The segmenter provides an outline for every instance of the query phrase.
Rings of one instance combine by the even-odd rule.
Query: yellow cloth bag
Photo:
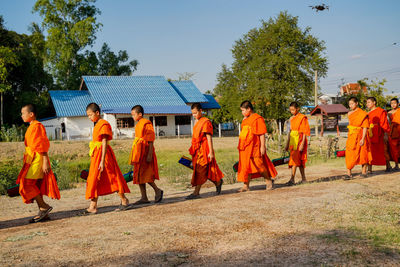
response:
[[[299,132],[297,131],[291,130],[290,135],[289,148],[292,150],[297,150],[297,149],[299,142]]]
[[[32,151],[30,147],[26,147],[25,150],[25,162],[26,164],[30,164],[30,167],[27,173],[25,178],[28,179],[41,179],[44,177],[43,168],[42,170],[43,164],[43,157],[40,153],[36,153]]]

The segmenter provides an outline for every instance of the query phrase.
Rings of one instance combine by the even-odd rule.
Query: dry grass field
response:
[[[283,186],[290,176],[287,166],[279,166],[276,190],[266,193],[264,183],[259,180],[252,182],[252,192],[236,194],[241,185],[233,183],[225,185],[221,196],[214,196],[215,189],[209,184],[202,191],[202,198],[188,201],[183,198],[190,193],[190,172],[177,165],[173,165],[180,177],[177,184],[168,177],[172,176],[170,168],[157,184],[166,191],[163,203],[138,206],[123,212],[114,212],[119,202],[117,194],[102,197],[99,201],[99,215],[79,216],[89,203],[84,199],[85,183],[74,183],[74,188],[61,191],[61,201],[48,200],[54,208],[50,221],[34,224],[28,224],[29,218],[36,214],[36,205],[24,205],[20,198],[0,197],[0,266],[214,266],[400,266],[400,180],[399,173],[384,174],[383,168],[376,168],[375,174],[365,179],[358,177],[350,181],[342,180],[345,171],[344,158],[328,160],[311,159],[307,172],[310,183],[289,187]],[[191,139],[163,139],[156,142],[159,164],[168,165],[168,155],[186,154]],[[87,157],[87,142],[52,142],[50,156],[74,154],[74,158]],[[235,159],[236,138],[214,138],[218,159]],[[23,143],[0,143],[0,161],[20,158],[23,150]],[[112,144],[115,151],[129,151],[131,142],[127,141],[116,141]],[[139,198],[139,189],[130,184],[132,191],[128,196],[132,203]],[[234,175],[224,166],[228,177]]]

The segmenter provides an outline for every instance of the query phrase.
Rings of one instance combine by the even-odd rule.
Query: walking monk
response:
[[[139,184],[141,195],[141,199],[135,202],[134,204],[145,204],[150,203],[147,196],[146,187],[146,182],[154,189],[155,195],[155,203],[161,202],[163,198],[163,190],[159,189],[154,181],[159,179],[157,160],[154,147],[155,134],[153,126],[151,122],[143,117],[144,113],[143,107],[139,105],[135,105],[131,110],[132,119],[137,123],[135,127],[135,137],[129,159],[129,164],[133,165],[133,184]]]
[[[195,199],[200,197],[200,190],[203,184],[208,180],[214,183],[216,187],[216,194],[220,195],[224,176],[220,170],[216,162],[212,139],[213,129],[212,123],[209,119],[202,116],[202,108],[200,103],[194,103],[191,107],[192,116],[197,120],[193,128],[192,143],[189,152],[192,156],[193,173],[191,183],[195,188],[193,193],[186,197],[186,199]]]
[[[386,165],[385,148],[387,145],[388,138],[388,134],[390,131],[390,126],[388,122],[387,116],[387,112],[383,109],[376,106],[377,101],[376,101],[375,97],[367,97],[367,108],[370,110],[368,114],[369,121],[370,125],[368,135],[371,155],[372,159],[369,164],[368,169],[369,173],[372,173],[372,165]]]
[[[390,102],[392,108],[388,113],[389,118],[390,122],[390,131],[388,139],[388,146],[387,146],[389,151],[387,161],[387,170],[391,171],[390,160],[390,159],[394,161],[395,162],[395,166],[394,170],[399,170],[398,161],[400,154],[400,115],[399,102],[397,98],[393,98]]]
[[[239,138],[239,143],[238,147],[239,153],[238,180],[244,183],[243,187],[237,192],[245,192],[250,190],[249,184],[251,179],[263,176],[266,180],[266,190],[273,190],[273,183],[271,178],[273,178],[278,174],[273,164],[268,157],[266,152],[265,137],[267,130],[264,118],[254,112],[254,108],[250,101],[245,100],[241,103],[240,108],[244,118],[241,125],[241,132]]]
[[[124,193],[131,193],[121,171],[117,163],[115,155],[109,143],[113,136],[110,124],[100,116],[100,107],[95,103],[90,103],[86,109],[87,116],[94,123],[93,138],[90,144],[90,153],[91,158],[86,190],[86,199],[91,199],[90,206],[84,213],[86,215],[96,214],[98,197],[116,192],[120,195],[121,201],[117,211],[129,209],[129,202]]]
[[[302,182],[306,182],[305,169],[305,164],[307,161],[307,136],[310,136],[310,129],[307,117],[299,112],[299,106],[297,102],[292,102],[289,107],[289,109],[292,115],[290,119],[290,131],[287,142],[286,147],[286,151],[290,151],[290,157],[288,165],[292,170],[290,180],[285,184],[290,186],[295,184],[295,175],[298,166],[302,177]]]
[[[358,106],[358,99],[355,97],[351,97],[348,102],[350,109],[348,113],[349,124],[348,127],[348,138],[347,138],[345,155],[347,171],[347,175],[344,179],[348,180],[352,178],[352,170],[355,165],[362,165],[362,177],[367,177],[367,164],[371,161],[371,157],[367,135],[367,131],[369,126],[368,113],[362,110]]]
[[[56,179],[51,169],[48,153],[50,145],[44,126],[40,122],[36,120],[36,107],[32,104],[27,104],[21,108],[21,117],[23,121],[30,124],[26,132],[24,141],[25,145],[25,151],[24,155],[23,166],[18,176],[16,183],[19,184],[19,192],[24,203],[33,203],[35,200],[39,209],[39,214],[28,221],[31,223],[38,222],[49,218],[48,215],[52,209],[43,199],[43,194],[54,199],[60,199],[60,193],[58,188]]]

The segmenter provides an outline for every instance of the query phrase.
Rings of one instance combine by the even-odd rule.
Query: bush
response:
[[[23,141],[24,139],[24,137],[27,127],[23,125],[21,126],[12,125],[12,127],[7,127],[6,125],[0,128],[0,140],[4,142],[14,142]]]
[[[14,185],[17,179],[20,170],[20,166],[19,168],[18,165],[13,162],[8,162],[10,163],[1,164],[0,167],[0,194],[6,194],[8,188]]]

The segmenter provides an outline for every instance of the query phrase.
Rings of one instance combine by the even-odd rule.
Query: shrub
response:
[[[8,162],[10,163],[1,164],[0,167],[0,194],[6,194],[8,188],[15,184],[17,178],[20,170],[19,166],[13,162]]]

